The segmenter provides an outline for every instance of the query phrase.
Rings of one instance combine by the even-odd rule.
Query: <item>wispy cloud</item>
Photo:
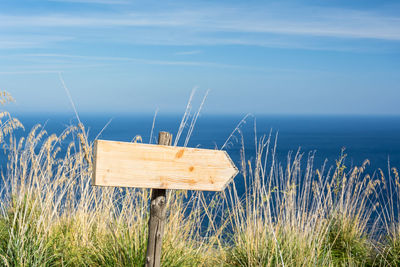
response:
[[[273,34],[331,37],[346,38],[364,38],[400,41],[400,17],[392,17],[372,12],[325,8],[311,9],[304,8],[298,15],[287,12],[280,12],[278,17],[276,11],[265,8],[261,10],[251,9],[230,9],[220,7],[218,8],[200,8],[195,10],[177,9],[165,11],[146,11],[130,13],[110,14],[87,14],[76,16],[69,14],[52,14],[36,16],[20,16],[0,15],[0,28],[11,27],[21,28],[42,27],[46,28],[63,27],[97,28],[120,27],[127,27],[127,31],[137,28],[145,28],[149,35],[157,28],[167,28],[171,31],[175,31],[189,40],[195,37],[201,36],[205,38],[216,33],[225,33],[233,35],[250,33],[260,35]],[[113,34],[109,29],[106,34]]]
[[[117,0],[49,0],[47,1],[54,2],[63,2],[78,3],[93,4],[97,4],[114,5],[129,4],[129,1]]]
[[[199,50],[193,50],[189,51],[184,51],[173,53],[176,55],[192,55],[199,54],[203,51]]]
[[[0,40],[0,49],[15,49],[26,48],[30,48],[34,46],[36,44],[31,42],[25,41],[12,41]]]
[[[68,36],[46,35],[20,34],[16,34],[6,35],[4,34],[0,36],[0,49],[19,49],[32,48],[41,47],[61,42],[72,40],[73,38]]]
[[[59,71],[49,70],[28,70],[26,71],[0,71],[0,75],[16,75],[33,74],[50,74],[59,73]]]
[[[125,57],[113,57],[91,56],[74,55],[66,54],[42,54],[39,53],[35,54],[21,54],[17,55],[3,56],[4,59],[8,57],[16,59],[17,58],[23,59],[32,58],[46,58],[55,59],[58,63],[60,59],[70,59],[75,60],[72,62],[98,62],[106,64],[110,62],[128,62],[141,64],[154,65],[184,66],[203,67],[230,68],[247,68],[249,67],[239,65],[231,64],[225,64],[216,62],[198,61],[183,61],[163,60],[147,59],[143,58]],[[62,63],[69,63],[72,61],[66,61]],[[58,68],[62,67],[64,65],[60,64]],[[89,65],[91,67],[95,65]],[[43,60],[40,61],[43,62]]]
[[[21,65],[15,66],[8,71],[4,70],[0,70],[0,74],[23,74],[46,73],[56,73],[63,71],[74,70],[78,68],[82,69],[86,68],[89,69],[106,67],[108,69],[112,66],[126,68],[126,64],[141,65],[180,66],[198,68],[207,68],[241,70],[247,70],[270,74],[273,73],[320,73],[327,73],[321,70],[309,69],[304,69],[300,70],[291,68],[259,67],[249,65],[231,64],[227,64],[218,62],[200,61],[188,61],[158,60],[141,58],[123,57],[81,56],[83,55],[59,54],[39,54],[17,54],[6,56],[0,56],[0,58],[11,58],[18,62],[18,59],[31,60],[36,58],[38,63],[32,66]]]
[[[18,15],[0,14],[0,45],[0,49],[51,47],[54,43],[73,40],[77,44],[112,44],[192,46],[234,45],[323,50],[376,50],[379,45],[375,42],[400,42],[400,16],[388,12],[315,7],[290,7],[282,5],[265,5],[258,7],[239,6],[231,7],[228,3],[194,7],[175,5],[165,5],[165,8],[141,9],[132,9],[130,5],[114,8],[110,11],[85,9],[79,15],[75,12],[52,13],[51,11],[37,15]],[[56,1],[100,3],[107,4],[116,3],[123,4],[127,2],[123,0],[50,0]],[[193,55],[201,51],[189,49],[174,53],[177,55]],[[61,33],[68,35],[66,39],[51,40],[52,37]],[[32,31],[43,37],[43,39],[35,37]],[[13,32],[12,38],[6,36]]]

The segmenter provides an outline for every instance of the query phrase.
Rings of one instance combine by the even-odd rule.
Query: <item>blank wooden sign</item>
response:
[[[142,188],[179,189],[191,190],[222,191],[225,187],[238,172],[231,159],[225,151],[204,149],[176,147],[168,146],[122,142],[98,140],[95,143],[95,163],[93,175],[93,184],[99,186],[135,187]]]

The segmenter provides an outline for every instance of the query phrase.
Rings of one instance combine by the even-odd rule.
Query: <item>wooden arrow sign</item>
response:
[[[95,143],[95,163],[93,175],[93,184],[99,186],[133,187],[144,188],[175,189],[217,191],[222,191],[225,187],[238,172],[238,171],[229,156],[225,151],[204,149],[177,147],[158,145],[132,143],[98,140]]]

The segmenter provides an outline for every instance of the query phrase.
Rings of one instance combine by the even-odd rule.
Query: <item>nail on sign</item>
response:
[[[238,171],[229,156],[225,151],[217,150],[190,148],[122,142],[98,140],[95,143],[95,163],[93,175],[93,184],[99,186],[133,187],[144,188],[177,189],[193,190],[216,191],[222,191],[231,180],[237,175]]]

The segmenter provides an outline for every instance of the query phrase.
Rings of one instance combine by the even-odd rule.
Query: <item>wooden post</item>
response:
[[[94,186],[152,188],[151,196],[150,215],[148,225],[148,240],[145,267],[160,267],[162,242],[166,213],[166,189],[172,189],[218,191],[222,191],[238,172],[228,154],[224,151],[206,149],[179,147],[171,147],[172,135],[166,132],[159,132],[158,145],[121,142],[116,141],[96,140],[94,147],[94,164],[92,180]]]
[[[162,240],[163,236],[166,213],[166,189],[152,189],[151,197],[150,216],[149,220],[148,237],[146,260],[145,267],[160,267]],[[172,139],[172,134],[165,132],[160,132],[158,142],[159,145],[171,145]]]

